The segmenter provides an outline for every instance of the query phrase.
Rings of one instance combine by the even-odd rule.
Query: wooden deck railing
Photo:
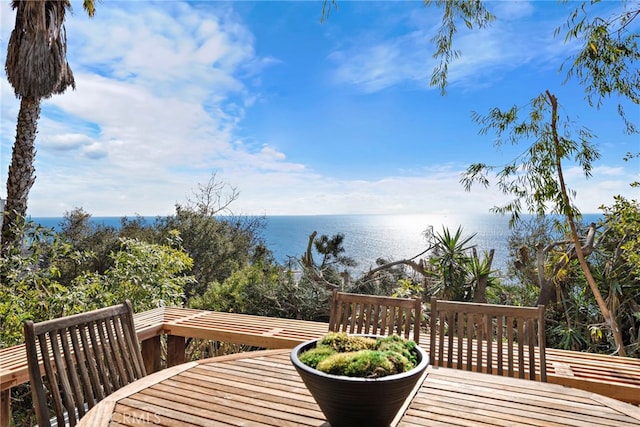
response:
[[[199,338],[271,349],[280,348],[292,348],[299,343],[322,336],[328,331],[328,323],[266,317],[232,313],[224,313],[182,308],[164,307],[136,314],[134,320],[138,337],[142,344],[142,352],[148,373],[161,369],[161,336],[166,335],[166,365],[171,366],[184,362],[186,338]],[[619,357],[560,350],[546,348],[547,381],[593,392],[634,404],[640,405],[640,359]],[[9,426],[11,409],[10,388],[29,381],[24,344],[0,350],[0,427]],[[421,334],[420,346],[429,349],[429,334]]]

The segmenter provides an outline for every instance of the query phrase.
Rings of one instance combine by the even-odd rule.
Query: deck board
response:
[[[188,338],[199,338],[253,346],[263,348],[291,348],[302,342],[322,336],[328,331],[328,323],[266,317],[234,313],[223,313],[175,307],[164,307],[135,314],[134,321],[139,339],[142,341],[165,334]],[[577,352],[547,348],[546,353],[548,378],[548,382],[578,388],[634,404],[640,406],[640,359]],[[29,381],[24,344],[16,346],[0,350],[0,388],[2,400],[2,419],[10,419],[5,415],[10,388]],[[429,333],[422,333],[420,343],[423,348],[429,348]]]

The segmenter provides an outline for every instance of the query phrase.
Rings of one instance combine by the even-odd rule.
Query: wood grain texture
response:
[[[322,337],[328,330],[329,324],[324,322],[314,322],[292,319],[284,319],[234,313],[224,313],[174,307],[162,307],[134,314],[136,332],[145,353],[144,359],[148,372],[153,372],[160,368],[160,335],[190,337],[223,341],[266,348],[292,348],[305,341]],[[583,389],[640,406],[640,359],[546,348],[547,382]],[[30,381],[24,343],[0,350],[0,387],[2,403],[0,407],[0,426],[7,427],[11,420],[10,412],[11,404],[8,391],[15,386]],[[422,333],[419,342],[424,349],[430,348],[430,334]],[[452,341],[456,352],[467,351],[466,345]],[[470,370],[478,370],[471,363]],[[498,349],[492,349],[493,354],[498,354]],[[41,374],[45,373],[41,364]]]
[[[488,304],[442,301],[433,297],[431,301],[429,346],[432,357],[432,364],[447,367],[534,380],[547,381],[547,371],[544,317],[544,306],[532,307],[519,307]]]
[[[99,427],[129,425],[182,426],[315,426],[329,427],[322,413],[291,364],[289,350],[267,350],[213,358],[181,365],[150,375],[123,388],[101,402],[82,419],[79,426]],[[640,425],[640,408],[593,393],[552,384],[431,366],[426,370],[426,378],[414,393],[392,425],[400,427],[421,426],[493,426],[497,425],[564,426],[629,426]]]
[[[396,334],[419,343],[422,318],[422,306],[420,298],[410,299],[358,294],[341,292],[334,290],[332,296],[330,310],[329,331],[360,334],[385,335]]]
[[[133,314],[130,302],[126,300],[124,304],[75,315],[38,323],[26,321],[24,327],[30,381],[38,425],[46,427],[51,425],[49,411],[53,409],[58,425],[65,425],[65,417],[70,426],[74,426],[80,417],[84,416],[88,408],[92,408],[106,396],[146,375],[141,353],[133,322]],[[41,375],[41,363],[44,369],[45,377]]]

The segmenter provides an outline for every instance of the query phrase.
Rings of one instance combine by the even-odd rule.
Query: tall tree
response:
[[[20,100],[20,107],[17,120],[16,135],[6,185],[7,195],[2,225],[2,253],[18,236],[16,224],[18,219],[26,215],[28,196],[35,179],[35,141],[42,100],[63,92],[70,86],[75,89],[74,76],[66,58],[67,44],[65,25],[66,12],[71,10],[70,0],[13,0],[11,4],[16,13],[15,26],[9,39],[5,67],[8,81],[13,87],[16,95]],[[83,5],[90,17],[95,13],[94,0],[84,0]]]
[[[604,319],[610,328],[620,355],[625,356],[622,335],[614,315],[610,311],[601,294],[586,261],[581,240],[578,234],[575,218],[580,214],[570,199],[575,194],[566,185],[561,161],[569,159],[575,161],[582,169],[587,179],[591,174],[593,160],[599,159],[599,154],[589,141],[593,137],[588,129],[578,129],[577,138],[573,136],[569,120],[560,120],[557,99],[549,90],[532,100],[531,110],[523,121],[519,117],[520,108],[514,107],[504,111],[494,107],[486,117],[474,113],[474,119],[483,126],[481,134],[493,130],[498,134],[496,145],[510,144],[514,145],[520,142],[531,141],[529,148],[520,156],[506,165],[498,168],[482,163],[471,164],[461,180],[466,190],[470,190],[473,183],[478,182],[486,186],[489,184],[488,173],[498,169],[498,187],[504,194],[514,197],[506,205],[493,208],[494,213],[511,214],[511,224],[518,220],[522,211],[544,215],[548,212],[563,215],[569,224],[575,253],[590,288],[597,302]]]

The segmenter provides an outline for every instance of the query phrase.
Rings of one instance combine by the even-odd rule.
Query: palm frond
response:
[[[62,93],[70,86],[75,88],[75,83],[72,71],[66,59],[67,45],[66,32],[64,24],[67,10],[71,8],[70,0],[24,1],[14,1],[11,6],[16,10],[15,26],[9,39],[5,69],[8,80],[14,88],[17,97],[47,98],[54,94]]]

